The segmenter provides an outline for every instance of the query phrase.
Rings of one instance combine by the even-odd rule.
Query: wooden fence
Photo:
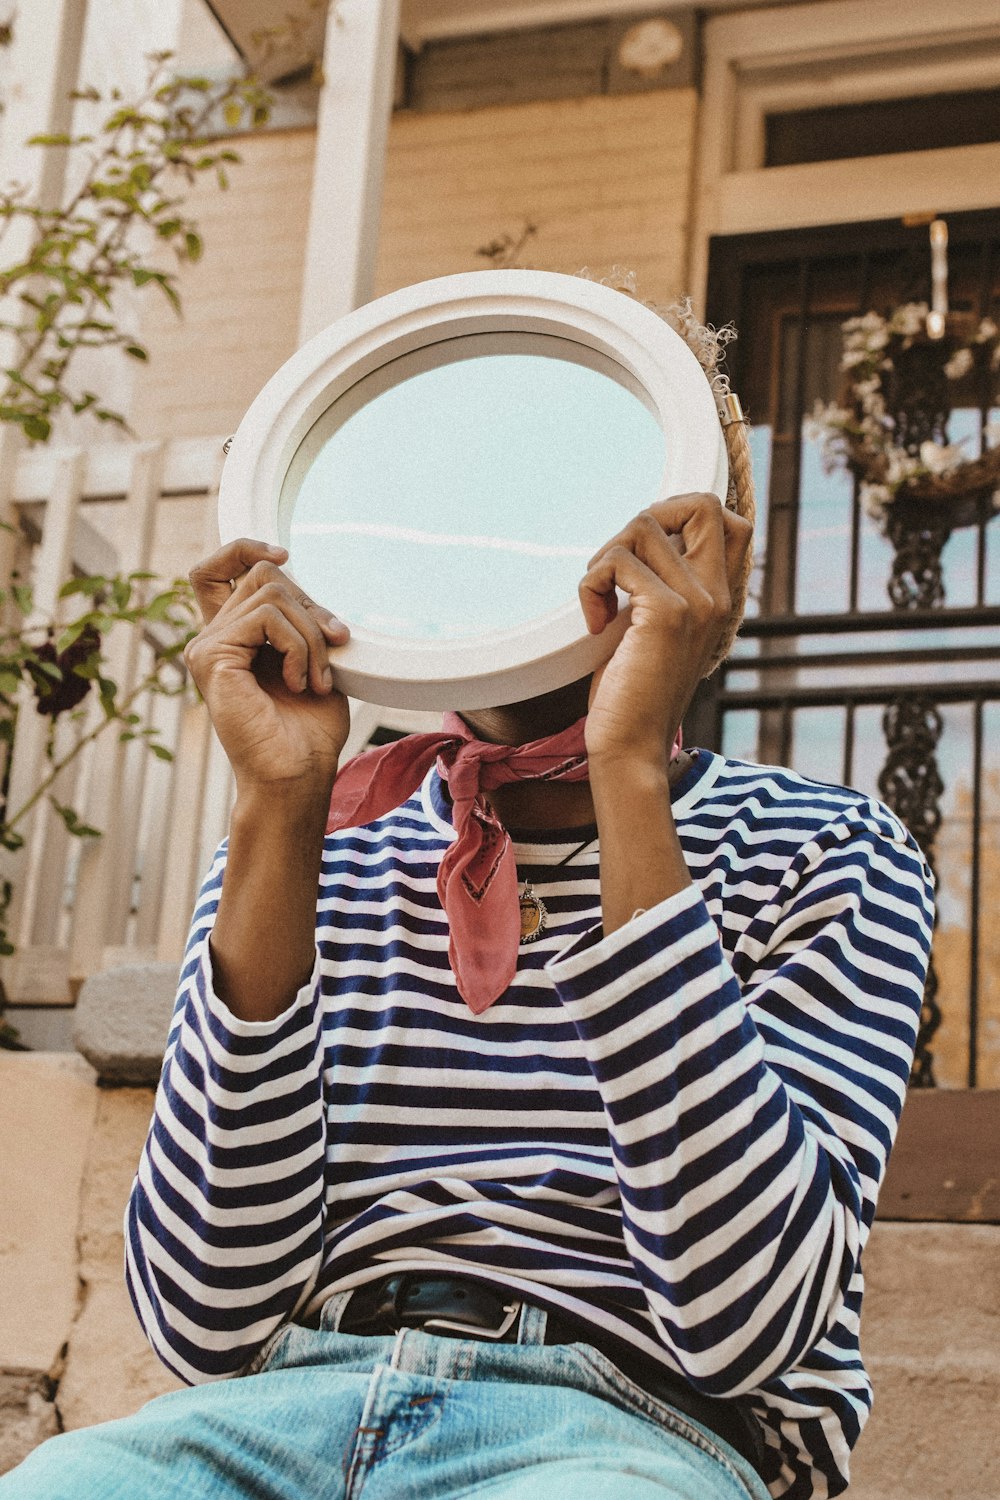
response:
[[[190,688],[176,698],[148,694],[135,708],[175,756],[171,762],[155,759],[138,740],[121,744],[113,728],[85,749],[65,774],[57,795],[102,834],[97,840],[73,838],[51,806],[41,802],[26,819],[24,850],[4,855],[5,873],[15,884],[8,926],[17,951],[2,967],[8,997],[13,1004],[69,1004],[86,975],[121,963],[180,959],[199,880],[226,829],[232,796],[232,776],[203,706]],[[37,618],[57,612],[59,588],[75,572],[110,574],[148,568],[153,560],[155,527],[169,527],[171,500],[200,498],[200,536],[189,539],[193,557],[217,547],[215,497],[223,458],[221,438],[26,451],[0,432],[0,506],[12,532],[2,533],[0,562],[32,580]],[[44,773],[46,723],[31,710],[21,716],[9,777],[8,807],[20,807]],[[108,673],[126,694],[149,672],[156,648],[155,638],[119,625],[108,637]],[[364,746],[377,726],[403,729],[427,726],[427,717],[354,704],[349,755]],[[65,746],[88,727],[85,723],[59,725]],[[100,530],[87,517],[88,502],[102,501]],[[169,668],[184,677],[182,662]]]

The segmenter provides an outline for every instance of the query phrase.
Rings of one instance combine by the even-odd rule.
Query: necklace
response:
[[[525,944],[535,941],[546,929],[548,918],[547,909],[542,898],[535,893],[529,879],[525,876],[519,896],[520,918],[520,941]],[[587,839],[551,868],[556,871],[568,863],[596,840],[596,834]]]

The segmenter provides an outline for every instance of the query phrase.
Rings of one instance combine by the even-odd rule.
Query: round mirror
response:
[[[590,555],[642,508],[664,495],[702,490],[726,496],[726,447],[708,380],[684,341],[653,312],[618,291],[578,278],[532,271],[484,271],[411,286],[360,308],[304,345],[269,381],[239,426],[223,472],[218,508],[223,542],[244,534],[288,547],[287,569],[308,593],[351,625],[351,640],[330,653],[337,685],[352,696],[394,708],[471,709],[517,701],[563,686],[606,662],[628,625],[627,610],[598,637],[587,634],[576,590]]]
[[[405,356],[359,382],[318,419],[296,452],[282,486],[277,527],[297,581],[316,599],[358,628],[400,639],[439,640],[480,637],[522,626],[566,604],[596,548],[657,494],[665,457],[664,431],[621,367],[568,341],[531,333],[457,338]]]

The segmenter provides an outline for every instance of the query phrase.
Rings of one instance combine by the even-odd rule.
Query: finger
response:
[[[317,686],[312,678],[310,644],[294,622],[278,607],[271,603],[261,603],[253,606],[248,613],[240,617],[240,629],[252,635],[255,645],[270,647],[281,656],[281,677],[289,691],[295,694],[303,693],[309,687],[320,693],[325,692],[325,685]]]
[[[678,496],[666,501],[654,503],[648,510],[666,532],[679,533],[683,544],[683,557],[704,588],[721,603],[728,604],[730,590],[726,555],[725,508],[717,495],[700,493]]]
[[[291,692],[300,694],[308,685],[309,646],[304,637],[275,604],[255,602],[246,608],[232,612],[222,622],[218,621],[198,634],[185,648],[185,660],[200,691],[205,697],[212,675],[219,666],[233,667],[234,652],[236,663],[246,669],[252,669],[261,681],[273,680],[280,674]],[[277,674],[273,668],[276,662],[280,666]]]
[[[687,551],[689,538],[688,530],[699,521],[701,510],[721,509],[721,503],[715,495],[691,493],[654,501],[617,534],[602,545],[588,562],[588,568],[610,547],[627,541],[636,520],[643,516],[653,516],[664,532],[673,542],[676,550],[683,554]]]
[[[327,611],[318,606],[278,570],[265,563],[258,564],[246,578],[238,583],[218,622],[224,631],[228,631],[230,621],[242,620],[262,606],[276,611],[286,619],[298,637],[304,640],[307,648],[306,677],[314,692],[325,693],[332,688],[332,674],[329,663],[329,650],[332,644],[344,644],[349,634],[347,628]],[[255,574],[266,579],[259,587],[255,587]],[[270,643],[280,650],[279,641],[272,639]]]
[[[728,610],[731,597],[725,566],[725,545],[720,506],[716,500],[714,516],[709,510],[705,519],[689,524],[688,531],[692,539],[692,553],[681,552],[676,545],[677,533],[667,534],[658,518],[664,516],[664,502],[658,503],[633,519],[622,533],[597,554],[592,565],[596,566],[610,550],[622,547],[631,552],[668,586],[691,602],[702,603],[706,597],[719,609]],[[666,518],[671,525],[670,514],[679,525],[688,511],[675,506]]]
[[[617,589],[620,588],[631,597],[659,595],[664,599],[672,592],[664,581],[626,545],[618,544],[607,548],[579,583],[578,593],[588,630],[592,634],[600,634],[616,617],[618,612]]]
[[[229,597],[223,607],[237,605],[263,591],[272,591],[276,588],[299,607],[309,612],[331,644],[344,644],[350,635],[349,627],[328,609],[315,601],[296,583],[270,560],[260,560],[239,579],[231,581]]]
[[[195,566],[189,575],[205,623],[209,623],[232,593],[231,581],[244,575],[258,563],[266,559],[273,564],[287,559],[288,554],[286,549],[254,539],[241,538],[225,545]]]

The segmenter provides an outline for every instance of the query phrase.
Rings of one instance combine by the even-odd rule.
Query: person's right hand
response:
[[[277,565],[288,558],[286,550],[244,538],[223,547],[195,567],[189,575],[206,625],[185,648],[185,661],[207,705],[217,733],[236,774],[238,790],[297,790],[305,797],[329,793],[350,726],[347,698],[333,687],[327,649],[347,642],[349,627],[309,598]]]

